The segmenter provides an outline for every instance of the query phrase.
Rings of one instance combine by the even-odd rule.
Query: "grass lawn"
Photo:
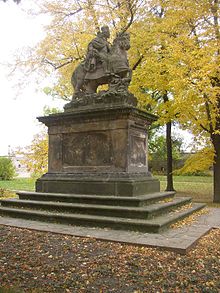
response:
[[[177,193],[177,196],[191,196],[194,201],[201,202],[212,202],[213,198],[212,196],[213,192],[213,186],[212,177],[204,176],[174,176],[174,187]],[[33,191],[35,188],[35,179],[29,178],[15,178],[17,179],[6,181],[0,181],[0,189],[15,190],[26,190]],[[154,176],[160,180],[161,191],[165,190],[166,186],[166,176]]]
[[[5,180],[7,181],[1,180],[0,181],[0,189],[15,190],[22,190],[33,191],[35,187],[35,179],[29,178],[16,178],[12,180]]]
[[[174,176],[174,187],[177,193],[177,196],[190,196],[192,197],[194,201],[201,202],[212,202],[213,198],[213,178],[208,176]],[[154,176],[160,180],[161,190],[161,191],[165,190],[166,186],[166,176]]]

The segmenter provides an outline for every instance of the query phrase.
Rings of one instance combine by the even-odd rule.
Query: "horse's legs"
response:
[[[88,93],[96,93],[98,86],[97,82],[92,80],[90,80],[86,82],[85,87],[85,92]]]
[[[83,86],[84,80],[82,79],[78,79],[77,81],[77,85],[76,83],[74,90],[75,88],[75,93],[81,93],[79,92],[83,90]]]
[[[71,82],[73,86],[75,94],[77,94],[81,92],[82,90],[83,92],[83,86],[85,78],[85,75],[86,73],[82,64],[82,63],[78,65],[74,71],[71,78]]]

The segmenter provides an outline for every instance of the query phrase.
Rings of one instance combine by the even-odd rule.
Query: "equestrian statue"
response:
[[[103,26],[94,39],[89,43],[85,60],[77,66],[72,75],[71,82],[74,88],[74,96],[85,94],[95,94],[99,85],[108,84],[110,91],[115,91],[120,92],[128,89],[129,84],[131,80],[131,70],[128,63],[127,52],[130,48],[130,35],[126,32],[118,33],[112,45],[108,42],[110,35],[109,26]]]

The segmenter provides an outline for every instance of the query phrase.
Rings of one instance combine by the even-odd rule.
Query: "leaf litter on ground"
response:
[[[96,240],[92,238],[84,238],[23,229],[0,225],[0,292],[18,293],[25,292],[31,292],[35,293],[42,292],[85,292],[92,293],[100,292],[104,293],[115,292],[119,293],[150,292],[220,292],[220,229],[214,229],[207,235],[203,237],[195,248],[185,255],[153,248]]]

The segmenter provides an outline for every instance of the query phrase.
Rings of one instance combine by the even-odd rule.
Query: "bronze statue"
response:
[[[89,94],[96,93],[99,85],[108,84],[111,91],[120,91],[127,90],[129,84],[131,80],[131,69],[130,71],[127,55],[127,51],[130,47],[130,35],[126,32],[122,33],[118,33],[116,37],[113,42],[112,47],[107,41],[110,36],[110,32],[108,26],[103,26],[101,30],[93,40],[89,43],[86,57],[84,61],[78,65],[72,75],[71,81],[74,88],[75,92],[74,96],[81,94]]]

